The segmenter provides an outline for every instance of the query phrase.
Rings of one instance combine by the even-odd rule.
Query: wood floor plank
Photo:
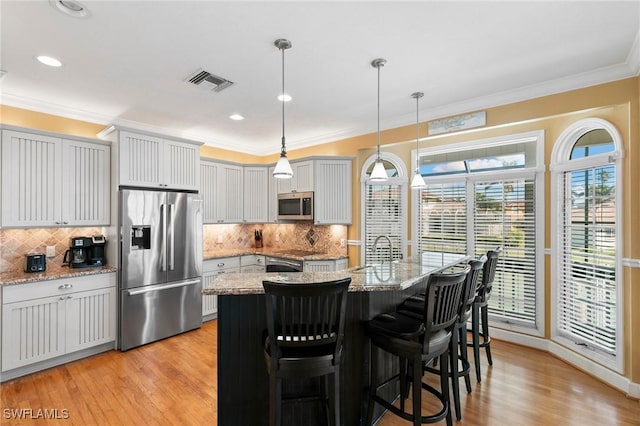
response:
[[[63,425],[217,425],[217,323],[211,320],[200,329],[125,352],[111,351],[10,381],[1,385],[0,413],[2,425],[60,425],[62,420],[14,420],[3,417],[4,409],[69,409],[69,419]],[[490,368],[483,357],[482,365],[483,379],[479,384],[472,378],[472,393],[467,395],[462,384],[461,402],[464,418],[456,425],[467,426],[502,425],[507,424],[533,426],[548,424],[568,426],[603,425],[640,426],[640,401],[627,398],[623,394],[547,353],[495,340],[491,344],[495,364]],[[405,426],[409,423],[387,413],[377,425],[382,426]],[[423,410],[426,414],[433,403],[424,392]],[[425,377],[425,381],[438,385],[436,377]]]

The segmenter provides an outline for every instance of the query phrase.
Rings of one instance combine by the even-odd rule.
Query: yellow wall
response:
[[[606,119],[615,125],[622,136],[624,153],[624,216],[623,231],[624,241],[623,258],[640,259],[640,223],[637,218],[640,207],[640,167],[640,78],[636,77],[610,83],[487,109],[487,126],[465,132],[423,138],[420,147],[450,144],[541,129],[545,131],[545,164],[549,164],[554,143],[562,131],[572,123],[582,118],[595,117]],[[288,151],[289,158],[293,159],[316,155],[343,155],[355,157],[353,168],[353,213],[354,223],[348,230],[349,239],[360,239],[360,175],[362,164],[375,152],[376,135],[372,133],[312,147]],[[640,269],[625,267],[623,272],[625,299],[624,306],[625,376],[635,383],[640,383]],[[105,126],[0,105],[0,123],[94,138]],[[383,131],[381,135],[383,150],[392,152],[404,160],[410,175],[413,168],[410,164],[410,151],[415,148],[415,124],[404,127]],[[201,152],[203,156],[244,163],[275,163],[278,155],[258,156],[203,146]],[[547,171],[545,178],[545,247],[550,247],[551,220],[550,213],[550,175]],[[546,338],[550,337],[550,277],[551,259],[546,257],[545,286]],[[359,247],[349,247],[350,265],[359,263]],[[427,133],[424,122],[421,126],[422,135]]]

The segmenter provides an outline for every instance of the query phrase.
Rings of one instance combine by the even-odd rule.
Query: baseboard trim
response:
[[[568,363],[589,375],[625,393],[625,396],[636,399],[640,399],[640,383],[635,383],[626,377],[604,367],[550,340],[494,328],[491,328],[491,337],[500,340],[545,351]]]
[[[85,358],[94,355],[116,349],[115,346],[115,342],[110,342],[82,350],[50,359],[38,362],[3,372],[0,375],[0,382],[4,382],[10,380],[57,366]]]

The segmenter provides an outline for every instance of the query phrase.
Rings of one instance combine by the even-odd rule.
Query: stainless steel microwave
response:
[[[313,198],[313,192],[294,192],[290,193],[286,193],[278,194],[278,220],[313,220],[314,203]]]

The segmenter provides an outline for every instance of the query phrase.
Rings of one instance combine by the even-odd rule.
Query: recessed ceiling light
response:
[[[50,4],[57,10],[67,15],[78,18],[86,18],[90,15],[88,9],[84,5],[77,1],[73,0],[49,0]]]
[[[228,117],[231,119],[237,121],[244,120],[244,117],[242,115],[238,114],[233,114]]]
[[[288,102],[292,100],[292,97],[290,95],[286,94],[282,94],[278,96],[278,99],[279,101]]]
[[[62,65],[61,61],[55,58],[49,56],[41,55],[36,58],[36,59],[43,64],[53,67],[61,67]]]

